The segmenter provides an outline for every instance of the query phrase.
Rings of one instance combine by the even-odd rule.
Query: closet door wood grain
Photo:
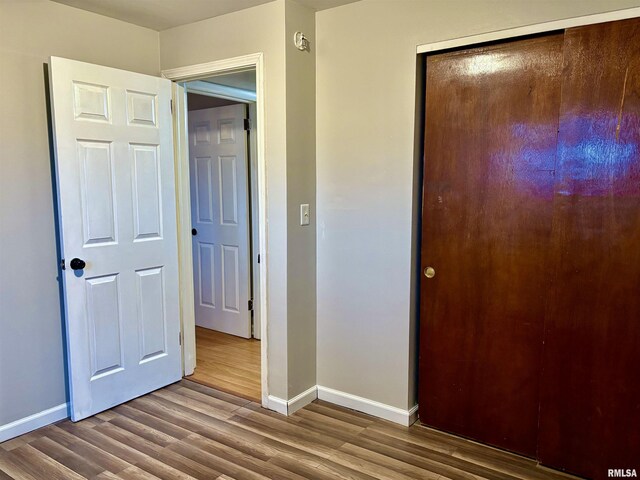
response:
[[[539,457],[544,464],[592,478],[606,478],[608,469],[640,468],[640,242],[640,19],[567,29],[564,50],[564,67],[559,131],[552,244],[553,252],[548,270],[554,285],[548,303],[542,378]]]
[[[546,274],[552,222],[554,176],[562,63],[562,33],[427,57],[427,69],[422,251],[422,268],[431,267],[436,271],[433,279],[422,275],[419,386],[420,421],[430,426],[533,457],[536,453],[539,403],[539,388],[545,303],[549,280]]]

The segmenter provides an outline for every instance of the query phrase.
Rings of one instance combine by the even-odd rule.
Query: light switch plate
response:
[[[310,221],[310,217],[309,204],[301,204],[300,207],[300,225],[309,225]]]

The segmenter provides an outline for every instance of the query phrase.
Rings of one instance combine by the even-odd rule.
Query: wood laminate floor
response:
[[[80,422],[63,421],[0,444],[0,479],[32,480],[117,479],[308,479],[331,480],[338,479],[513,480],[518,479],[549,480],[573,478],[537,467],[533,461],[419,426],[403,427],[320,401],[315,402],[289,417],[262,409],[258,404],[185,380]]]
[[[187,377],[188,379],[259,403],[261,398],[261,361],[260,340],[246,339],[200,327],[196,327],[196,368],[193,375]]]

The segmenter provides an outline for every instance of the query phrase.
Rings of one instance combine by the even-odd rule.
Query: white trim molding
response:
[[[202,95],[238,101],[244,103],[256,102],[256,93],[252,91],[230,86],[213,83],[199,80],[195,80],[188,83],[186,86],[189,93],[194,93]]]
[[[418,404],[417,404],[412,407],[412,408],[408,410],[408,417],[409,415],[408,422],[408,426],[412,425],[418,421]]]
[[[59,405],[12,422],[4,425],[0,426],[0,443],[58,421],[68,418],[68,403],[64,403]]]
[[[291,415],[302,408],[311,403],[318,398],[318,387],[315,385],[313,386],[294,397],[289,400],[285,400],[274,396],[268,396],[268,404],[265,408],[275,411],[284,415]]]
[[[358,411],[399,424],[405,426],[411,426],[417,419],[418,406],[416,405],[409,410],[405,410],[344,392],[321,386],[318,386],[318,398],[325,401]]]
[[[160,76],[175,81],[187,81],[201,78],[212,74],[216,74],[224,72],[240,72],[250,70],[262,63],[263,55],[262,52],[210,62],[194,65],[163,70]]]
[[[185,82],[223,73],[247,71],[255,69],[256,79],[256,108],[257,172],[258,210],[257,214],[258,222],[258,245],[255,251],[260,252],[261,258],[258,272],[259,296],[258,300],[261,318],[260,324],[261,350],[261,368],[262,406],[278,411],[279,399],[274,400],[268,394],[268,320],[267,257],[269,253],[267,235],[267,211],[265,133],[265,116],[264,57],[262,52],[252,54],[195,65],[163,70],[161,76],[175,82]],[[181,278],[181,305],[193,304],[193,267],[191,251],[191,237],[190,228],[183,228],[191,223],[188,176],[180,174],[176,197],[178,214],[181,227],[178,236],[179,249],[182,253],[179,266]],[[183,100],[175,102],[174,120],[177,130],[174,134],[176,141],[176,171],[188,173],[188,152],[186,144],[186,106]],[[184,374],[192,373],[196,363],[195,350],[195,317],[188,308],[182,320]]]
[[[553,21],[494,31],[481,34],[456,38],[425,44],[417,45],[417,54],[444,50],[454,48],[469,46],[476,44],[548,32],[581,26],[640,17],[640,6],[626,9]]]
[[[311,403],[318,398],[318,389],[316,385],[314,385],[291,399],[287,403],[288,410],[288,415],[292,414]]]
[[[193,374],[196,364],[195,314],[192,245],[191,230],[190,180],[188,162],[187,116],[182,114],[187,108],[185,88],[172,81],[174,148],[175,175],[176,189],[176,215],[178,227],[178,255],[180,296],[183,369],[183,375],[187,376]],[[192,268],[186,268],[189,264]]]
[[[269,395],[265,406],[263,402],[263,407],[281,414],[284,415],[288,415],[288,402],[285,400],[275,396]]]

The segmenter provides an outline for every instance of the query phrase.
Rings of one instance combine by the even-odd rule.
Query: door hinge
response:
[[[244,130],[247,131],[251,130],[251,119],[245,118],[244,121]]]
[[[253,311],[253,300],[251,299],[249,300],[248,301],[248,309],[249,311]]]
[[[179,344],[181,347],[182,343],[182,335],[180,331],[179,333]]]
[[[257,263],[260,264],[261,258],[259,253],[257,256]]]
[[[170,110],[173,115],[173,101],[171,98],[170,103]]]
[[[65,270],[66,268],[65,264],[65,260],[64,258],[60,260],[60,268],[61,270]]]

